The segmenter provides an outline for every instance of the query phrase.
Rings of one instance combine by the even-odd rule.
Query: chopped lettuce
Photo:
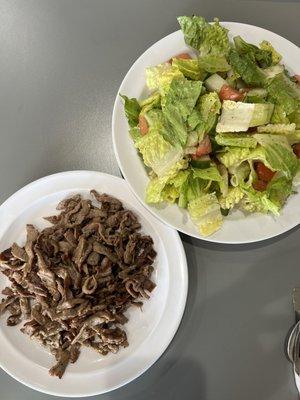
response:
[[[245,42],[240,36],[236,36],[235,38],[234,36],[234,43],[237,50],[240,55],[242,56],[247,54],[252,61],[257,62],[260,67],[268,67],[273,64],[272,63],[272,52],[268,49],[262,49],[252,44]]]
[[[128,98],[128,97],[124,95],[120,95],[124,101],[124,107],[126,118],[127,116],[128,123],[131,128],[137,126],[139,121],[139,116],[141,109],[141,108],[136,98]]]
[[[165,105],[163,107],[163,112],[171,127],[174,133],[178,138],[182,146],[186,144],[188,134],[187,130],[186,121],[188,117],[191,113],[197,101],[201,91],[201,82],[190,81],[185,78],[173,79],[166,97]]]
[[[137,126],[133,126],[135,127],[130,128],[129,132],[132,139],[135,144],[141,137],[142,137],[140,131],[139,127]]]
[[[251,127],[267,124],[270,120],[273,110],[273,105],[268,103],[262,104],[237,102],[229,100],[224,100],[222,106],[222,111],[220,119],[216,127],[216,131],[219,133],[228,132],[243,132],[247,131]]]
[[[275,104],[273,114],[272,114],[270,122],[273,124],[289,124],[290,122],[289,118],[288,118],[286,113],[284,109],[281,105],[277,104]]]
[[[209,133],[216,123],[218,115],[220,111],[221,107],[221,103],[217,94],[213,92],[214,93],[209,93],[205,94],[200,97],[196,107],[191,114],[188,119],[188,123],[191,129],[195,130],[199,135],[199,137],[203,136],[205,133]]]
[[[233,187],[229,188],[228,193],[226,196],[221,196],[219,199],[219,203],[222,209],[229,210],[231,209],[241,201],[244,196],[244,192],[238,187]]]
[[[207,74],[204,69],[201,68],[197,59],[185,59],[173,58],[172,63],[172,65],[178,68],[186,78],[189,78],[193,80],[198,80],[203,81],[207,75]]]
[[[297,110],[300,99],[300,86],[293,82],[283,73],[277,75],[273,78],[267,81],[267,88],[269,95],[270,100],[276,104],[280,105],[287,115],[291,114]]]
[[[218,169],[216,165],[211,165],[210,167],[206,168],[193,168],[193,177],[196,178],[200,178],[204,180],[208,180],[215,181],[219,182],[222,181],[222,178]]]
[[[146,68],[146,83],[149,89],[158,91],[164,97],[169,89],[169,88],[173,78],[179,78],[183,77],[183,75],[178,68],[168,63],[163,63],[165,64],[160,64],[156,66]]]
[[[266,191],[262,192],[257,192],[259,191],[254,190],[252,186],[245,186],[247,185],[241,187],[241,189],[244,193],[244,196],[239,205],[246,211],[251,212],[255,212],[266,213],[270,212],[277,216],[278,216],[281,207],[277,204],[270,200],[268,193]]]
[[[243,183],[248,179],[249,175],[251,172],[251,162],[245,161],[243,161],[243,162],[237,165],[228,168],[229,171],[231,175],[230,182],[233,187],[236,187]]]
[[[149,111],[155,108],[160,108],[161,106],[161,97],[159,92],[155,92],[147,98],[141,101],[140,102],[141,111],[140,112],[141,115],[144,115]]]
[[[215,138],[216,142],[220,145],[225,146],[233,146],[251,148],[255,148],[257,144],[257,140],[251,134],[237,133],[220,133],[215,136]]]
[[[294,123],[290,123],[292,124],[270,124],[258,127],[257,130],[260,133],[281,134],[283,134],[283,135],[295,132],[296,128],[296,124]]]
[[[214,23],[210,24],[202,17],[192,16],[194,17],[182,16],[178,18],[179,24],[184,35],[185,41],[187,44],[199,51],[201,55],[225,55],[228,53],[230,46],[228,36],[228,30],[220,25],[218,20],[216,19]]]
[[[147,135],[143,136],[136,142],[136,146],[140,152],[143,158],[144,164],[149,167],[154,171],[156,175],[161,176],[165,175],[171,169],[173,165],[181,159],[183,155],[182,149],[177,146],[173,146],[160,135],[156,129],[149,129]]]
[[[198,64],[201,69],[210,73],[222,72],[226,72],[230,70],[230,66],[227,61],[225,56],[219,55],[206,55],[198,58]]]
[[[263,40],[260,44],[260,48],[263,50],[270,51],[271,53],[272,60],[272,64],[275,65],[279,63],[281,61],[282,57],[274,48],[271,44],[271,43],[265,40]]]
[[[215,232],[221,227],[223,220],[218,199],[214,193],[210,193],[199,197],[189,202],[188,207],[188,211],[192,220],[198,228],[200,233],[204,236],[208,236]]]
[[[293,191],[292,186],[292,180],[287,179],[286,177],[280,176],[272,179],[268,185],[267,190],[268,196],[270,200],[273,203],[280,208],[284,205],[289,195],[290,196],[291,195]]]
[[[286,138],[286,137],[280,135],[262,134],[255,134],[254,136],[265,151],[265,159],[269,166],[273,171],[279,171],[288,179],[292,179],[296,173],[297,167],[297,159],[293,151]]]
[[[245,83],[252,86],[263,86],[265,82],[265,76],[264,74],[249,54],[245,54],[241,56],[236,50],[232,48],[229,53],[228,60],[234,71],[239,74]]]
[[[183,185],[188,176],[188,172],[182,171],[183,169],[187,168],[187,161],[183,159],[170,166],[172,167],[163,175],[164,176],[152,178],[149,183],[146,190],[146,203],[159,203],[165,201],[173,202],[179,197],[180,191],[180,185]]]

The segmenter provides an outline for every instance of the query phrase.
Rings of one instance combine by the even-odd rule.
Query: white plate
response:
[[[188,216],[187,212],[174,205],[169,205],[156,207],[145,204],[144,200],[146,187],[149,180],[142,162],[128,133],[128,125],[124,115],[123,106],[119,93],[140,99],[145,97],[147,93],[145,85],[145,69],[163,62],[182,52],[191,51],[185,43],[181,30],[167,36],[150,47],[133,65],[125,77],[119,89],[114,106],[112,121],[112,130],[114,149],[118,163],[123,175],[135,194],[146,207],[163,222],[187,235],[213,242],[228,243],[250,243],[273,237],[289,230],[300,223],[300,216],[299,207],[300,195],[298,194],[290,197],[280,216],[276,218],[269,215],[253,214],[246,217],[242,212],[236,211],[226,217],[222,228],[213,235],[205,238],[200,235]],[[240,35],[247,41],[257,44],[264,40],[270,41],[283,57],[283,61],[292,73],[300,73],[300,51],[298,47],[283,37],[264,29],[254,26],[230,22],[223,22],[222,25],[229,29],[229,37]]]
[[[188,281],[186,259],[182,244],[177,232],[158,221],[139,203],[124,180],[113,176],[96,172],[82,171],[74,171],[52,175],[36,181],[26,186],[11,197],[0,207],[0,250],[5,250],[14,240],[22,244],[25,239],[24,228],[26,223],[32,223],[41,229],[48,224],[41,218],[55,212],[55,207],[60,200],[75,193],[81,193],[85,196],[89,196],[89,190],[93,188],[101,192],[105,192],[119,198],[127,208],[132,209],[139,217],[142,224],[142,231],[152,236],[157,254],[153,279],[157,285],[149,300],[144,303],[142,311],[138,309],[130,310],[127,315],[131,317],[125,327],[130,345],[118,353],[102,357],[94,351],[83,348],[82,353],[76,363],[68,366],[65,374],[61,380],[48,375],[48,370],[53,364],[54,359],[47,351],[19,331],[19,327],[6,327],[4,314],[0,321],[0,364],[3,369],[17,380],[32,388],[50,394],[71,397],[96,395],[115,389],[133,380],[147,370],[163,353],[171,341],[180,323],[185,306]],[[1,273],[0,290],[4,288],[6,279]]]

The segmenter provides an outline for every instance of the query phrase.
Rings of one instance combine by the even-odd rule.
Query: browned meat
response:
[[[140,225],[134,213],[125,209],[119,200],[106,194],[100,194],[92,189],[91,193],[98,205],[77,195],[59,202],[57,209],[60,214],[44,218],[52,225],[39,232],[33,225],[26,225],[27,236],[24,248],[15,243],[0,254],[0,264],[2,271],[11,282],[10,287],[3,288],[2,293],[5,297],[0,304],[0,314],[8,312],[7,325],[12,326],[24,321],[21,331],[48,348],[55,357],[57,362],[49,371],[50,375],[62,377],[69,362],[73,363],[77,361],[82,345],[90,347],[101,354],[116,353],[120,348],[128,346],[127,335],[122,326],[129,320],[124,314],[130,306],[142,306],[140,299],[147,299],[155,286],[151,279],[153,264],[156,255],[151,237],[140,234]]]

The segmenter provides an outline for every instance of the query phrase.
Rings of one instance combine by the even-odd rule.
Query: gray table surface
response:
[[[0,202],[24,185],[42,176],[61,171],[77,169],[99,170],[116,175],[120,175],[113,152],[111,138],[111,115],[114,98],[123,76],[137,57],[155,41],[177,29],[176,16],[183,14],[199,14],[211,18],[218,15],[221,20],[243,22],[261,26],[284,36],[299,45],[300,2],[261,1],[171,0],[100,0],[96,1],[46,0],[0,1]],[[232,400],[288,400],[297,398],[291,367],[283,354],[283,345],[286,333],[293,320],[290,294],[293,287],[300,284],[299,251],[300,230],[296,228],[280,237],[259,244],[236,246],[211,244],[182,235],[189,268],[189,291],[186,309],[180,328],[169,348],[155,365],[137,380],[118,390],[96,398],[107,400],[163,399]],[[0,371],[0,400],[45,400],[53,397],[34,392]]]

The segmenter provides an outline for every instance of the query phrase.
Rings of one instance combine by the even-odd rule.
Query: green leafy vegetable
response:
[[[210,167],[201,169],[197,168],[194,168],[193,171],[193,177],[196,178],[200,178],[204,180],[210,180],[219,182],[222,181],[222,178],[216,165],[211,165]]]
[[[124,101],[124,106],[125,114],[127,118],[129,126],[133,127],[137,126],[138,123],[139,115],[141,108],[136,98],[128,98],[128,97],[124,95],[120,95]]]
[[[260,145],[264,148],[266,161],[270,167],[274,171],[279,171],[288,179],[292,179],[296,173],[297,167],[297,159],[293,151],[286,138],[286,137],[280,135],[260,134],[255,134],[254,136],[257,140]]]
[[[221,107],[221,103],[217,94],[218,93],[208,93],[201,96],[198,103],[196,107],[191,114],[188,119],[188,123],[191,128],[192,129],[197,131],[200,137],[204,135],[205,133],[209,133],[216,123],[218,115],[220,112]]]
[[[160,64],[154,67],[146,68],[146,84],[150,90],[156,90],[164,97],[169,89],[171,83],[174,78],[179,78],[183,77],[183,75],[178,68],[168,63],[163,63],[165,64]]]
[[[268,67],[273,64],[272,63],[272,54],[271,50],[267,49],[261,49],[254,45],[246,42],[239,36],[235,36],[234,39],[235,46],[239,54],[242,56],[247,54],[250,57],[253,62],[257,62],[260,67]]]
[[[173,166],[177,162],[182,158],[183,154],[181,148],[173,146],[167,141],[159,133],[156,129],[150,129],[147,135],[141,137],[141,139],[136,142],[136,146],[140,152],[143,157],[144,164],[148,167],[152,168],[156,175],[161,176],[165,175]]]
[[[265,77],[263,73],[249,54],[244,54],[242,57],[235,49],[231,49],[228,56],[228,60],[234,71],[239,74],[244,81],[249,85],[254,86],[263,86],[265,83]]]
[[[203,81],[207,75],[207,74],[204,69],[201,68],[197,59],[185,59],[173,58],[172,63],[173,66],[177,67],[182,74],[187,78],[191,78],[190,79]]]
[[[220,25],[219,21],[216,19],[214,23],[210,24],[202,17],[193,16],[193,17],[182,16],[178,18],[178,21],[185,38],[186,43],[199,51],[201,55],[225,55],[228,53],[230,46],[228,36],[228,30]]]
[[[201,69],[210,73],[222,72],[226,72],[230,70],[230,66],[227,61],[225,57],[226,56],[214,55],[205,55],[207,56],[202,56],[198,58],[198,64]]]
[[[234,146],[250,148],[255,148],[257,144],[257,140],[252,136],[254,135],[239,133],[236,134],[232,133],[220,133],[215,136],[215,139],[218,144],[222,146]]]
[[[223,220],[218,199],[214,193],[210,193],[204,195],[189,202],[188,206],[188,210],[191,218],[198,228],[200,233],[204,236],[208,236],[215,232],[221,227]]]
[[[282,73],[277,75],[273,78],[269,80],[267,84],[267,88],[269,95],[271,101],[281,106],[284,112],[288,115],[296,111],[298,107],[298,104],[300,100],[300,89],[298,85],[290,80],[284,73]]]
[[[238,187],[231,187],[233,188],[229,188],[228,193],[226,196],[221,196],[219,199],[219,203],[222,209],[226,209],[230,210],[231,209],[241,201],[244,196],[244,192]]]
[[[271,43],[265,40],[260,43],[260,47],[262,50],[266,50],[271,52],[272,60],[272,64],[275,65],[279,63],[281,61],[282,57],[274,48],[271,44]]]

